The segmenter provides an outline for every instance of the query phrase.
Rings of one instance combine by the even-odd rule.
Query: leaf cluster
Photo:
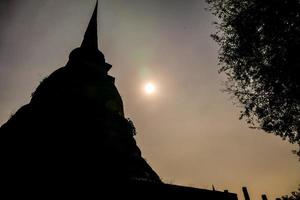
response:
[[[290,141],[292,143],[300,144],[300,50],[300,0],[228,0],[207,0],[210,11],[219,19],[215,24],[218,31],[211,36],[220,45],[219,56],[220,73],[225,73],[227,78],[226,85],[226,89],[237,101],[242,108],[241,115],[253,127],[262,129],[268,133],[272,133]],[[300,150],[297,152],[300,157]]]

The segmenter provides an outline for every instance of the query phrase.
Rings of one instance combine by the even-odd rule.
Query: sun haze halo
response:
[[[144,89],[145,93],[149,95],[153,95],[151,94],[155,93],[156,89],[155,85],[153,83],[149,82],[145,84]]]

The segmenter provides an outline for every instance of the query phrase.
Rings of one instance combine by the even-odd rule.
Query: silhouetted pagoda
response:
[[[114,84],[114,77],[107,74],[112,65],[105,62],[104,54],[98,50],[97,25],[97,4],[94,11],[80,47],[73,50],[70,54],[68,63],[54,72],[41,83],[33,94],[30,103],[20,108],[14,116],[5,124],[1,128],[1,136],[5,135],[5,140],[10,143],[10,154],[19,157],[19,161],[14,159],[16,171],[22,170],[34,177],[38,175],[60,178],[64,177],[69,178],[73,176],[90,176],[103,179],[140,179],[155,182],[161,182],[158,176],[141,156],[140,150],[137,146],[134,137],[135,130],[132,122],[125,118],[122,100]]]
[[[96,188],[101,193],[105,192],[103,185],[110,189],[126,192],[130,195],[140,193],[159,198],[161,194],[177,197],[181,195],[187,198],[196,195],[201,196],[205,199],[235,199],[235,194],[177,186],[162,183],[159,177],[141,156],[141,152],[134,139],[135,129],[132,122],[125,118],[122,100],[114,83],[115,78],[107,74],[112,65],[105,62],[104,54],[98,49],[97,24],[97,3],[80,47],[73,50],[65,67],[60,68],[44,79],[33,94],[30,103],[20,108],[0,129],[1,154],[2,179],[7,185],[16,184],[27,189],[46,188],[62,188],[78,186],[82,189],[87,184]]]

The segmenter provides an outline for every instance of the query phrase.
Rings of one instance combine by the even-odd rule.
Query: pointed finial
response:
[[[91,18],[88,26],[85,33],[84,38],[81,45],[81,48],[92,49],[97,49],[98,51],[98,44],[97,27],[97,16],[98,4],[98,0],[97,0],[93,14]]]

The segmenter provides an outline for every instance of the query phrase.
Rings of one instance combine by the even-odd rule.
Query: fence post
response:
[[[264,194],[262,194],[262,200],[268,200],[266,195]]]
[[[245,200],[250,200],[250,197],[248,192],[247,187],[242,187],[243,192]]]

